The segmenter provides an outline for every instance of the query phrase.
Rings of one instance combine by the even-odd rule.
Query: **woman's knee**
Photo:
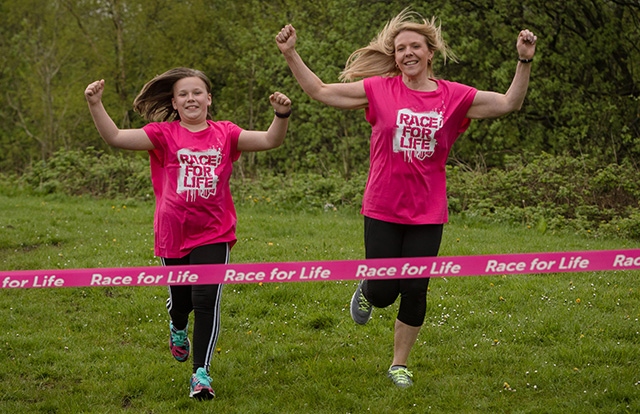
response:
[[[399,294],[399,291],[397,287],[397,283],[392,283],[396,281],[367,280],[364,287],[363,291],[366,298],[372,305],[378,308],[384,308],[389,306],[395,302]]]
[[[421,299],[412,297],[410,298],[402,298],[400,304],[397,319],[408,325],[416,327],[422,326],[426,316],[426,298]]]
[[[424,322],[426,314],[426,308],[427,294],[429,279],[406,279],[401,286],[401,298],[398,315],[398,320],[408,325],[416,327],[421,326]]]

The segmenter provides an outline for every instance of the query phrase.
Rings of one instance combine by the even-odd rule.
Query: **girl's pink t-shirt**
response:
[[[363,200],[362,215],[389,222],[404,224],[441,224],[448,221],[448,212],[445,165],[453,143],[468,127],[471,121],[465,116],[476,94],[477,89],[461,84],[443,80],[434,80],[437,84],[437,90],[429,92],[411,90],[403,83],[402,76],[392,77],[373,77],[364,79],[364,87],[369,102],[365,115],[372,128],[370,147],[370,169]]]
[[[217,122],[207,121],[209,125],[207,129],[194,133],[181,126],[179,121],[146,124],[143,128],[156,149],[149,151],[150,158],[151,176],[156,202],[154,221],[155,241],[155,254],[160,257],[169,258],[180,258],[185,256],[197,247],[208,244],[224,242],[235,243],[236,239],[235,232],[237,218],[229,186],[233,163],[241,154],[237,149],[238,139],[242,129],[233,123],[226,121]]]

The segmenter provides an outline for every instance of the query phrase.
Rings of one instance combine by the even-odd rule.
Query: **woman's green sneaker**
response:
[[[406,367],[402,366],[391,366],[388,371],[387,376],[392,379],[395,385],[400,388],[407,388],[413,385],[412,377],[413,375]]]
[[[372,312],[373,307],[371,303],[366,299],[362,291],[362,286],[365,281],[360,281],[352,297],[350,307],[350,313],[352,318],[357,324],[364,325],[370,320]]]

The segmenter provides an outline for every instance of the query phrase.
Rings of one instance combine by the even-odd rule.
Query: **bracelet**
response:
[[[292,109],[290,108],[288,112],[283,114],[278,112],[275,109],[274,112],[275,116],[282,119],[289,118],[292,113]]]
[[[533,58],[525,59],[518,57],[518,61],[522,63],[531,63],[533,60]]]

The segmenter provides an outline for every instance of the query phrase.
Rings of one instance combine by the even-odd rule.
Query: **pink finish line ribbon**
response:
[[[93,287],[106,286],[149,286],[203,284],[227,284],[314,281],[330,281],[362,279],[391,279],[433,277],[476,276],[577,272],[632,270],[640,270],[640,249],[619,250],[509,254],[491,255],[374,259],[331,261],[228,264],[110,268],[36,270],[0,271],[0,288],[20,288]]]

